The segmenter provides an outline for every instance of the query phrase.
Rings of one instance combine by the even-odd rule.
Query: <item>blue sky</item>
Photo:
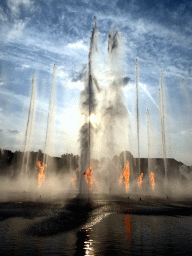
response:
[[[191,99],[192,93],[192,1],[134,1],[110,1],[100,0],[90,1],[86,0],[78,1],[67,0],[63,1],[59,0],[1,0],[0,5],[0,138],[1,148],[16,150],[24,150],[24,136],[26,127],[31,89],[31,78],[36,72],[37,82],[37,111],[32,142],[32,150],[44,149],[47,116],[53,65],[56,60],[58,68],[57,83],[57,97],[55,145],[57,149],[57,155],[68,152],[79,154],[78,138],[79,120],[78,104],[80,91],[84,88],[79,78],[86,67],[88,56],[89,41],[93,25],[93,17],[97,16],[99,35],[99,53],[102,59],[105,59],[107,45],[106,41],[109,30],[117,29],[120,31],[124,46],[124,63],[122,71],[123,76],[127,76],[131,79],[129,83],[124,89],[124,95],[128,108],[133,120],[135,116],[135,60],[138,59],[139,71],[139,98],[141,149],[141,157],[147,157],[146,109],[149,109],[153,134],[151,146],[155,157],[162,157],[161,134],[159,107],[159,86],[160,72],[161,68],[164,74],[167,148],[167,155],[192,166],[192,103]],[[132,128],[127,148],[137,157],[134,122],[132,122]]]

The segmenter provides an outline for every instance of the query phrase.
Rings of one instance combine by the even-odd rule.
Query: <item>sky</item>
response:
[[[153,157],[163,157],[161,133],[161,124],[159,106],[159,85],[161,69],[163,73],[167,157],[171,157],[188,165],[192,165],[192,97],[192,1],[163,0],[159,1],[153,0],[108,0],[81,1],[65,0],[0,0],[0,148],[9,149],[13,151],[24,149],[24,141],[32,87],[31,79],[36,74],[37,89],[36,110],[36,116],[32,140],[31,150],[44,149],[53,65],[55,61],[58,68],[56,81],[57,91],[55,125],[55,140],[56,155],[67,153],[79,154],[78,132],[79,128],[79,96],[83,88],[82,75],[85,71],[88,59],[89,44],[95,16],[98,18],[99,44],[98,50],[104,65],[107,49],[107,36],[109,31],[117,29],[121,36],[124,47],[124,64],[122,70],[122,75],[131,79],[123,89],[124,97],[127,105],[131,127],[129,131],[129,141],[126,148],[137,158],[136,122],[134,122],[136,115],[135,66],[136,58],[138,62],[139,74],[139,114],[140,136],[140,157],[147,157],[148,152],[146,112],[148,108],[151,120],[151,141],[150,146]]]

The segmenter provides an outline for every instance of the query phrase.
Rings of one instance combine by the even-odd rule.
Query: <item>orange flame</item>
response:
[[[142,172],[139,177],[137,182],[140,189],[142,189],[142,184],[143,180],[142,182],[143,174]]]
[[[156,188],[155,187],[155,174],[152,172],[150,172],[151,179],[150,182],[152,186],[152,189]]]
[[[77,167],[76,170],[73,174],[72,182],[73,186],[75,186],[75,182],[77,179],[77,175],[76,175],[79,170]]]
[[[125,171],[123,171],[119,179],[119,184],[121,184],[123,177],[125,178],[124,183],[125,183],[126,191],[127,193],[129,186],[129,182],[130,172],[129,165],[129,161],[127,161],[126,166],[126,167]]]
[[[87,184],[89,185],[89,190],[91,191],[92,190],[93,180],[93,176],[92,178],[93,171],[91,167],[90,167],[82,174],[85,176]]]
[[[39,169],[38,180],[38,187],[41,187],[41,183],[45,180],[45,174],[44,170],[46,166],[47,168],[47,164],[42,164],[41,166],[41,161],[39,161],[38,160],[37,165]]]

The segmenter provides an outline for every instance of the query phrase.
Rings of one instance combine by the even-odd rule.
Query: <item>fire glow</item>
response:
[[[139,188],[142,189],[142,184],[143,180],[142,182],[143,174],[144,173],[141,173],[138,179],[137,183]]]
[[[89,190],[92,191],[93,180],[92,173],[93,175],[93,171],[91,167],[90,167],[83,173],[84,177],[85,175],[86,181],[88,185]]]
[[[38,180],[38,187],[41,187],[42,182],[45,180],[45,174],[44,170],[46,166],[47,168],[47,164],[42,164],[41,166],[41,161],[39,161],[38,160],[37,165],[39,169]]]
[[[152,172],[150,172],[150,178],[151,176],[150,182],[152,186],[152,189],[156,188],[155,187],[155,174]]]
[[[121,175],[119,180],[119,184],[123,183],[122,182],[123,177],[124,177],[124,181],[126,190],[127,193],[129,186],[129,182],[130,172],[129,165],[129,161],[127,161],[126,165],[126,169],[124,170],[123,171]]]

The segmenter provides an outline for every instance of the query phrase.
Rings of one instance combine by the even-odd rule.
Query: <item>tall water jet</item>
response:
[[[121,149],[124,142],[125,138],[121,140],[121,136],[125,135],[124,129],[127,127],[127,123],[124,127],[124,124],[127,120],[127,108],[124,100],[123,93],[122,89],[124,85],[123,77],[121,73],[123,66],[123,53],[122,55],[123,48],[122,41],[119,33],[116,29],[114,32],[109,32],[107,40],[108,46],[107,53],[108,61],[105,74],[107,87],[105,88],[104,92],[103,102],[101,110],[101,119],[103,130],[102,143],[105,150],[105,155],[110,158],[117,154],[118,146],[119,141],[121,141]],[[108,182],[109,186],[113,178],[116,183],[115,172],[121,168],[119,161],[115,161],[115,165],[111,160],[106,167],[108,171]],[[125,155],[124,156],[124,168],[126,168]],[[122,131],[119,129],[123,127]],[[124,150],[125,153],[125,147]]]
[[[95,113],[95,111],[97,104],[94,91],[93,84],[97,85],[96,79],[93,74],[93,67],[92,67],[94,55],[97,50],[97,35],[98,37],[97,23],[96,16],[94,19],[94,26],[90,39],[90,43],[88,59],[88,67],[86,76],[85,81],[85,87],[80,96],[81,119],[82,123],[83,123],[80,129],[80,164],[80,194],[81,194],[87,191],[86,184],[84,180],[83,179],[83,174],[90,166],[92,142],[91,140],[92,138],[92,134],[91,132],[92,128],[91,119],[91,115]]]
[[[140,144],[139,131],[139,106],[138,91],[138,82],[139,78],[138,67],[138,62],[136,58],[136,114],[137,130],[137,140],[138,146],[137,144],[138,156],[138,163],[139,175],[141,174],[140,165],[140,147],[139,142]]]
[[[164,102],[163,85],[163,73],[161,69],[160,80],[159,98],[160,111],[161,121],[161,125],[162,141],[163,150],[164,164],[165,176],[165,180],[167,180],[167,168],[166,151],[166,146],[165,129],[165,119],[164,106]]]
[[[23,174],[27,174],[28,172],[29,156],[31,144],[31,140],[35,118],[36,102],[36,78],[35,73],[32,79],[32,89],[31,93],[30,104],[29,108],[27,125],[26,129],[24,147],[24,152],[22,166],[22,172]]]
[[[148,148],[148,176],[150,172],[150,130],[151,122],[148,108],[146,112],[147,124],[147,134]]]
[[[82,124],[80,130],[80,148],[81,152],[80,161],[80,171],[81,175],[80,184],[80,194],[86,194],[88,187],[85,183],[85,179],[83,176],[90,167],[90,163],[93,147],[100,155],[104,153],[107,160],[100,170],[105,177],[104,177],[110,185],[113,175],[112,169],[114,169],[113,161],[108,161],[111,156],[113,157],[117,150],[116,143],[117,128],[122,127],[123,119],[127,117],[127,109],[123,97],[122,88],[124,85],[124,81],[121,72],[121,66],[119,65],[122,61],[120,36],[117,30],[113,32],[109,32],[107,40],[108,45],[107,52],[107,58],[108,62],[105,71],[102,71],[101,77],[97,77],[97,68],[96,64],[97,42],[97,37],[98,33],[96,19],[95,17],[95,23],[90,40],[90,46],[88,58],[88,67],[85,82],[85,88],[80,96],[80,100],[81,120]],[[105,87],[100,89],[100,84],[104,81]],[[100,145],[102,145],[101,151],[99,152]],[[101,143],[97,143],[99,139]],[[119,137],[123,135],[118,134]],[[94,144],[94,139],[96,139]],[[98,148],[96,150],[97,144]]]
[[[152,131],[151,128],[151,122],[149,110],[147,109],[146,115],[147,121],[147,133],[148,149],[148,177],[150,184],[151,182],[152,188],[153,190],[155,186],[155,176],[154,172],[150,171],[152,170],[152,162],[153,160],[151,154],[151,140],[150,135]]]
[[[151,140],[150,136],[151,132],[151,121],[150,116],[148,108],[146,113],[147,121],[147,136],[148,152],[148,177],[150,181],[152,176],[154,177],[154,173],[152,171],[151,173],[152,165],[151,149]]]
[[[46,136],[45,141],[44,153],[43,160],[43,164],[45,164],[47,165],[48,158],[48,154],[52,153],[53,155],[53,140],[54,134],[55,116],[56,98],[56,85],[57,71],[57,67],[56,63],[54,63],[52,75],[51,89],[50,93],[49,106],[47,122]]]

